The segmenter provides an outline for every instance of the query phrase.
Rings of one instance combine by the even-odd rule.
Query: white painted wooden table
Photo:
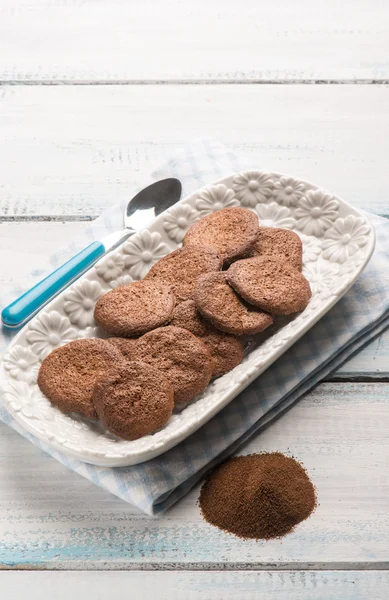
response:
[[[389,216],[389,3],[385,0],[295,0],[244,0],[132,0],[0,0],[0,282],[4,288],[38,266],[41,258],[78,233],[87,221],[120,198],[125,198],[139,173],[146,173],[176,145],[202,135],[215,137],[237,152],[251,155],[256,165],[313,180],[359,206]],[[305,463],[317,487],[320,505],[315,514],[283,541],[245,542],[224,534],[202,522],[197,505],[198,488],[161,518],[152,520],[69,471],[1,424],[0,429],[0,581],[2,596],[8,600],[82,597],[105,598],[114,594],[131,594],[131,598],[250,599],[387,599],[389,585],[389,333],[383,334],[255,439],[244,451],[290,450]]]

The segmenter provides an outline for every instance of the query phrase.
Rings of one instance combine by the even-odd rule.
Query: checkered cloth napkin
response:
[[[122,468],[106,468],[89,465],[55,451],[22,429],[1,405],[0,418],[16,431],[71,469],[98,485],[151,515],[163,512],[189,491],[192,487],[213,465],[235,452],[265,425],[294,402],[386,327],[389,323],[389,221],[371,214],[370,219],[376,230],[377,246],[371,261],[354,286],[313,328],[214,418],[182,443],[161,456],[141,465]],[[176,175],[183,183],[185,196],[201,186],[247,167],[220,144],[201,140],[176,152],[164,166],[153,173],[153,179]],[[16,289],[10,290],[6,298],[2,298],[2,306],[72,255],[87,243],[121,227],[123,206],[117,205],[105,213],[88,227],[82,237],[51,258],[46,268],[35,272]],[[0,350],[4,351],[12,335],[3,331],[0,338]],[[148,181],[139,182],[147,186]]]

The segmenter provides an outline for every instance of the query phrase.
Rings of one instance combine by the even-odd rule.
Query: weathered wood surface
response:
[[[324,186],[360,207],[389,216],[387,157],[389,153],[389,88],[381,84],[389,80],[389,4],[384,0],[329,1],[324,3],[248,0],[238,7],[232,0],[201,0],[195,4],[176,0],[113,0],[0,0],[0,222],[43,218],[76,221],[67,223],[0,223],[0,283],[4,291],[18,284],[21,292],[27,273],[40,268],[41,260],[84,229],[82,223],[131,193],[133,183],[170,155],[173,148],[200,136],[214,137],[258,167],[291,173]],[[285,540],[266,543],[242,542],[203,523],[196,505],[198,487],[164,517],[152,520],[58,464],[5,426],[0,424],[0,554],[2,595],[9,600],[29,595],[30,600],[90,595],[98,600],[115,591],[141,600],[154,597],[199,599],[238,598],[386,600],[389,586],[388,521],[389,383],[389,334],[383,334],[340,368],[335,376],[345,382],[324,383],[254,440],[244,451],[289,450],[305,463],[317,485],[320,505],[316,513]],[[377,383],[349,383],[354,378],[377,378]],[[293,85],[304,81],[337,85]],[[72,569],[69,573],[46,569]]]
[[[235,85],[135,86],[5,86],[0,88],[0,218],[24,218],[34,215],[51,215],[81,218],[94,216],[117,201],[130,196],[135,180],[144,179],[151,170],[169,157],[175,147],[202,136],[219,139],[240,156],[247,157],[252,166],[293,174],[327,188],[359,207],[384,215],[388,214],[389,172],[386,165],[389,152],[389,88],[385,86]]]
[[[126,597],[130,595],[132,600],[181,600],[185,598],[189,600],[253,600],[289,600],[293,598],[301,600],[374,600],[386,598],[389,585],[389,573],[380,571],[340,571],[330,572],[326,571],[242,572],[175,572],[167,571],[158,573],[132,572],[80,572],[76,573],[58,572],[4,572],[0,574],[0,583],[4,597],[8,600],[21,600],[28,589],[28,600],[67,600],[72,597],[89,598],[96,600],[104,600],[112,595],[113,589],[115,595]]]
[[[84,480],[39,451],[5,426],[0,426],[0,562],[4,568],[85,570],[92,569],[227,569],[231,570],[334,569],[389,569],[389,524],[388,501],[389,493],[388,454],[389,385],[385,384],[324,383],[254,439],[244,452],[269,450],[289,451],[305,464],[317,489],[319,505],[315,513],[285,539],[266,542],[244,541],[221,532],[203,521],[196,503],[199,491],[198,486],[164,516],[154,519],[141,514],[130,506]]]
[[[247,0],[238,6],[234,0],[198,0],[195,4],[179,0],[117,0],[110,2],[86,0],[0,0],[0,79],[7,81],[71,81],[177,81],[210,80],[234,82],[296,80],[376,80],[389,79],[389,8],[386,0],[329,0],[322,2],[276,0],[269,2],[262,0]]]

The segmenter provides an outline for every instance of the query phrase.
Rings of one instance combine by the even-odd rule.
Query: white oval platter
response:
[[[105,256],[89,271],[47,305],[15,337],[1,363],[0,370],[5,407],[20,425],[55,449],[89,463],[104,466],[128,466],[148,460],[166,451],[190,435],[215,415],[256,378],[324,315],[352,285],[367,263],[374,249],[375,237],[372,227],[364,215],[344,201],[310,183],[280,174],[260,171],[248,171],[236,174],[205,187],[181,201],[157,218],[149,228],[133,236],[119,248]],[[52,349],[74,339],[102,336],[93,319],[94,304],[101,295],[113,288],[143,277],[156,261],[181,245],[185,232],[194,221],[211,212],[233,206],[243,206],[255,212],[261,225],[294,229],[303,240],[303,271],[310,282],[313,294],[310,303],[303,312],[286,321],[276,323],[258,346],[252,347],[241,364],[229,373],[211,382],[207,389],[179,414],[174,414],[163,430],[135,441],[120,440],[106,431],[100,424],[74,414],[64,415],[44,397],[37,386],[37,374],[42,361]]]

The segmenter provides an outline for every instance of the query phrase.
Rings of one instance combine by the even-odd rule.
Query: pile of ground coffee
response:
[[[294,459],[277,452],[272,453],[254,454],[231,458],[216,469],[208,476],[201,490],[199,502],[203,516],[209,523],[243,538],[264,539],[279,538],[292,531],[297,524],[307,518],[316,507],[316,496],[314,487],[302,465]]]

